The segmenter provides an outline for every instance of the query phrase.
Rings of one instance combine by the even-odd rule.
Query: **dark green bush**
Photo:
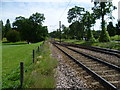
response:
[[[7,32],[7,36],[6,37],[9,42],[16,42],[20,40],[20,35],[18,31],[14,30],[11,30]]]

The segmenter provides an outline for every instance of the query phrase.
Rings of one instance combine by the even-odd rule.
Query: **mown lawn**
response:
[[[26,66],[31,63],[32,63],[32,50],[36,48],[42,44],[42,42],[32,44],[28,44],[25,42],[19,42],[15,43],[2,43],[2,71],[3,87],[5,88],[9,87],[13,87],[15,83],[15,79],[16,80],[20,77],[17,77],[17,74],[13,74],[17,72],[15,71],[19,72],[19,66],[20,62],[24,62],[25,66]],[[15,84],[17,85],[19,81]],[[10,81],[14,81],[13,83]]]

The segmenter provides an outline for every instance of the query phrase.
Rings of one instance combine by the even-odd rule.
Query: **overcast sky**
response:
[[[94,3],[90,1],[92,0],[2,0],[0,4],[0,13],[3,13],[1,14],[0,15],[0,19],[2,19],[5,25],[7,19],[10,19],[11,24],[14,20],[15,22],[15,17],[22,16],[27,18],[34,13],[39,12],[39,13],[43,13],[46,19],[45,20],[44,25],[48,26],[49,33],[50,32],[56,30],[58,27],[59,29],[59,21],[61,21],[65,26],[69,26],[70,24],[68,22],[67,17],[67,13],[69,9],[75,6],[84,7],[86,11],[87,10],[91,11],[91,7],[93,7]],[[115,17],[115,20],[113,20],[114,25],[115,24],[117,23],[118,15],[118,9],[113,12],[113,16]],[[97,20],[97,22],[95,26],[93,27],[98,30],[99,28],[100,30],[100,20]],[[118,7],[118,3],[120,0],[113,0],[113,4],[117,7]],[[106,21],[109,21],[107,18]]]

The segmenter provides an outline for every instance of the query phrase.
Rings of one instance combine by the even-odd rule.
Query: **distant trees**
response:
[[[85,40],[89,41],[93,41],[94,43],[95,39],[91,30],[91,28],[95,23],[95,19],[94,14],[87,11],[84,13],[83,19],[82,17],[82,22],[84,25],[85,30],[86,28],[86,37],[87,39]]]
[[[110,36],[115,36],[116,35],[116,31],[115,27],[114,27],[112,22],[109,22],[108,26],[107,24],[107,30]]]
[[[5,25],[5,28],[3,30],[3,36],[6,37],[8,31],[11,30],[12,30],[11,27],[10,20],[8,18]]]
[[[33,14],[28,18],[22,17],[23,16],[16,17],[14,22],[12,23],[13,27],[11,28],[10,20],[8,18],[5,25],[6,26],[3,26],[3,22],[1,20],[0,23],[1,21],[2,31],[2,37],[8,38],[7,39],[8,41],[13,42],[20,41],[18,40],[27,41],[28,43],[30,42],[35,43],[33,42],[38,42],[44,40],[45,40],[45,39],[48,35],[48,30],[47,26],[43,26],[43,24],[41,23],[43,23],[45,19],[44,14],[39,13],[35,12],[37,13]]]
[[[80,39],[78,40],[83,39],[83,33],[84,31],[82,23],[80,21],[82,20],[84,11],[84,9],[85,8],[76,6],[74,7],[70,9],[69,9],[68,13],[68,17],[67,18],[69,23],[71,23],[70,27],[69,25],[70,30],[69,34],[70,34],[72,39]]]
[[[43,23],[45,19],[44,14],[36,13],[34,14],[32,14],[29,18],[21,17],[23,16],[16,17],[16,19],[14,20],[17,20],[13,23],[13,27],[17,29],[16,30],[20,32],[21,39],[27,41],[28,43],[31,42],[38,42],[43,40],[47,37],[48,31],[47,26],[43,26],[42,23]]]
[[[9,42],[16,42],[20,40],[20,35],[18,31],[14,30],[11,30],[7,32],[6,37]]]
[[[118,20],[118,24],[116,24],[116,35],[120,35],[120,20]]]

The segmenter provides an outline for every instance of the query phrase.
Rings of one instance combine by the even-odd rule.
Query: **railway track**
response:
[[[81,48],[90,50],[103,53],[117,56],[119,59],[120,57],[120,50],[116,50],[104,48],[92,46],[83,45],[79,44],[75,44],[71,43],[62,42],[62,44],[69,46]]]
[[[56,43],[56,45],[54,42],[54,45],[66,55],[70,58],[77,64],[85,70],[90,74],[97,80],[105,87],[108,89],[113,90],[113,89],[116,90],[119,88],[120,90],[120,79],[119,81],[120,75],[120,68],[118,66],[111,64],[107,62],[105,62],[99,59],[97,59],[94,57],[92,57],[88,55],[86,55],[80,52],[70,48],[64,45]]]

